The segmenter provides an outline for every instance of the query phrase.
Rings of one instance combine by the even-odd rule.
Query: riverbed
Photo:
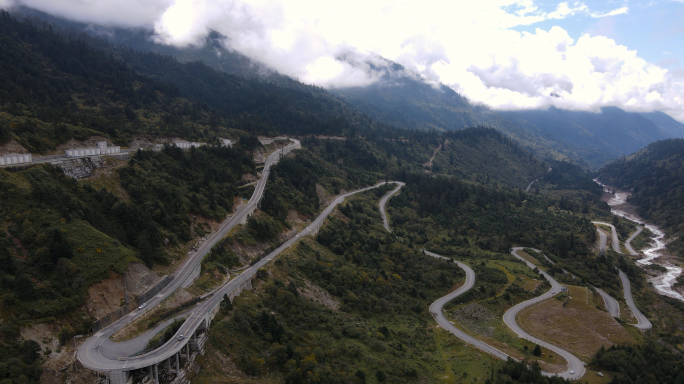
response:
[[[597,180],[593,180],[604,188],[604,192],[610,193],[614,196],[607,202],[611,209],[611,213],[623,217],[640,225],[642,225],[653,233],[651,245],[641,251],[644,257],[636,261],[637,265],[642,267],[654,264],[661,266],[667,270],[666,272],[649,279],[658,292],[666,296],[678,299],[684,301],[684,296],[672,288],[676,280],[682,273],[682,268],[669,262],[662,257],[666,248],[666,243],[665,234],[658,226],[651,224],[647,224],[637,215],[620,208],[627,203],[628,192],[613,192],[610,187],[603,184]]]

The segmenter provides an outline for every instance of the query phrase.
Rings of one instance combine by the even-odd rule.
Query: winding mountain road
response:
[[[174,274],[174,279],[158,294],[146,302],[146,307],[142,310],[136,310],[125,316],[101,330],[86,340],[80,347],[77,353],[78,360],[86,367],[95,371],[128,370],[132,369],[127,360],[131,350],[140,351],[154,335],[148,332],[132,340],[122,343],[107,341],[114,333],[149,311],[191,279],[196,269],[200,267],[201,262],[206,255],[221,238],[253,211],[263,196],[270,169],[283,155],[301,147],[299,140],[291,139],[293,143],[272,153],[267,159],[262,172],[262,176],[257,183],[253,194],[248,203],[239,208],[235,214],[224,221],[216,231],[210,235],[204,243],[192,254],[187,259]],[[169,352],[176,347],[169,348],[168,344],[137,360],[132,364],[144,366],[150,365],[149,361],[158,359],[162,360],[173,354]],[[210,300],[197,307],[201,308],[214,300]],[[239,277],[229,282],[226,287],[237,281]],[[180,330],[185,330],[188,320]],[[192,314],[189,319],[194,319]]]
[[[540,272],[552,286],[550,290],[543,294],[537,297],[518,304],[508,310],[503,317],[504,323],[516,333],[519,337],[524,338],[554,352],[558,355],[563,357],[568,363],[568,369],[564,372],[557,375],[566,379],[573,380],[581,378],[585,372],[584,364],[581,360],[571,353],[559,347],[532,336],[527,333],[517,324],[516,317],[523,309],[543,301],[551,298],[561,291],[561,284],[543,270],[539,269]],[[521,247],[514,247],[511,251],[512,255],[525,263],[528,267],[533,269],[538,267],[516,253],[524,249]],[[543,373],[548,376],[553,376],[549,373]],[[533,249],[537,252],[541,251]]]
[[[652,328],[651,322],[640,312],[635,303],[633,299],[631,289],[631,285],[629,280],[627,276],[619,269],[619,275],[623,286],[623,290],[625,301],[637,320],[637,324],[631,324],[639,329],[643,330],[647,330]]]
[[[551,284],[551,290],[540,296],[516,305],[504,313],[503,319],[505,324],[515,332],[518,336],[544,347],[562,357],[568,362],[568,369],[564,372],[559,374],[541,371],[546,376],[557,376],[574,381],[585,375],[584,363],[573,354],[561,348],[534,337],[523,330],[516,322],[516,317],[523,309],[552,297],[561,290],[561,285],[552,277],[544,271],[540,271]],[[455,336],[478,349],[502,360],[507,360],[510,356],[486,343],[475,338],[455,327],[444,315],[444,305],[472,288],[475,283],[475,273],[469,266],[458,261],[454,261],[466,274],[466,282],[454,291],[434,301],[430,306],[430,314],[440,326]],[[387,217],[385,210],[386,201],[404,185],[399,185],[396,189],[384,196],[380,203],[380,211],[385,222]],[[511,254],[524,262],[529,267],[533,269],[537,267],[516,253],[524,248],[519,247],[511,249]],[[422,250],[426,255],[443,259],[449,259],[430,251]],[[391,233],[389,226],[385,224],[385,229]],[[533,250],[540,252],[537,248]]]
[[[516,322],[516,317],[521,310],[542,301],[552,297],[561,290],[561,285],[546,272],[540,271],[552,285],[552,290],[536,298],[518,304],[506,312],[503,317],[504,323],[520,337],[527,339],[554,352],[565,359],[568,363],[568,369],[564,372],[559,374],[546,372],[541,372],[546,376],[557,376],[572,380],[580,379],[585,373],[584,364],[576,356],[565,350],[527,334]],[[466,292],[473,287],[476,279],[474,271],[467,265],[457,261],[453,261],[466,272],[466,280],[463,285],[452,292],[434,301],[430,306],[429,310],[434,319],[441,327],[466,343],[502,360],[507,360],[510,356],[496,348],[481,341],[455,327],[444,315],[443,307],[450,301]],[[383,219],[386,220],[385,205],[387,199],[403,185],[399,185],[399,187],[383,197],[383,201],[380,202],[380,208]],[[512,255],[523,261],[531,268],[537,267],[518,255],[516,251],[523,250],[522,246],[511,250]],[[426,255],[433,257],[444,259],[448,258],[429,251],[423,250]],[[387,224],[384,229],[391,231]]]
[[[616,228],[611,224],[603,222],[594,221],[591,223],[595,224],[604,225],[611,227],[612,247],[613,249],[616,253],[623,254],[622,249],[621,251],[619,239],[616,230]],[[604,239],[605,234],[602,234],[601,237],[602,245],[601,249],[605,249],[606,243]],[[598,232],[601,234],[601,231]]]
[[[604,252],[606,248],[607,244],[607,235],[602,229],[597,227],[597,234],[598,232],[600,238],[599,241],[599,248],[600,252]]]
[[[383,222],[384,228],[389,232],[391,232],[391,227],[390,229],[388,217],[386,211],[386,204],[389,198],[395,195],[406,183],[396,181],[395,183],[398,185],[395,189],[389,192],[382,197],[379,203],[379,206]]]
[[[429,309],[431,314],[442,328],[450,332],[463,341],[483,351],[503,360],[507,360],[509,355],[471,336],[457,328],[444,316],[443,309],[444,305],[455,298],[466,292],[473,287],[476,279],[474,271],[467,265],[458,261],[454,261],[466,274],[466,279],[463,285],[447,295],[438,299],[432,303]],[[387,215],[385,211],[386,201],[400,189],[405,183],[401,183],[396,189],[390,192],[383,197],[379,204],[384,223],[387,224]],[[448,260],[448,258],[426,250],[422,251],[429,256]],[[389,226],[385,225],[385,229],[389,232],[392,232]]]
[[[466,281],[462,286],[447,295],[436,300],[430,305],[429,311],[438,324],[444,329],[448,331],[463,341],[485,352],[503,360],[507,360],[510,356],[503,352],[471,336],[457,328],[444,316],[443,309],[444,305],[472,288],[475,282],[475,273],[468,265],[455,261],[456,264],[466,272]],[[447,259],[446,257],[424,250],[426,255],[438,258]]]
[[[240,209],[235,215],[224,222],[218,231],[211,236],[179,269],[174,280],[154,298],[148,301],[145,309],[134,311],[105,328],[85,341],[77,352],[77,358],[85,367],[94,371],[124,374],[121,372],[148,367],[170,358],[179,352],[191,339],[187,337],[179,339],[180,335],[191,335],[201,326],[206,324],[207,318],[223,299],[224,294],[228,294],[239,288],[261,268],[298,241],[302,237],[318,230],[324,221],[337,205],[344,201],[346,197],[375,188],[388,183],[384,182],[339,196],[307,227],[285,243],[218,289],[209,298],[192,309],[190,315],[173,337],[167,343],[151,352],[130,358],[131,352],[146,344],[155,335],[150,331],[132,340],[120,344],[108,340],[111,335],[127,325],[158,304],[182,285],[200,263],[205,254],[235,225],[255,208],[262,196],[270,168],[284,152],[279,150],[267,159],[262,175],[249,202]],[[294,139],[295,143],[285,148],[293,149],[301,147],[299,142]]]
[[[637,307],[633,299],[630,282],[627,276],[622,271],[618,269],[623,289],[623,294],[627,305],[637,320],[637,324],[630,324],[642,330],[652,329],[652,324]],[[613,240],[613,248],[618,253],[623,254],[619,247],[619,240],[617,240],[617,234],[614,226],[603,222],[598,222],[594,221],[593,224],[601,224],[610,226],[612,230]],[[600,251],[605,251],[606,244],[605,237],[605,233],[601,230],[597,228],[598,233],[601,237],[600,247]],[[630,236],[629,241],[636,237],[644,228],[637,227],[637,230]],[[606,302],[607,308],[609,305],[608,300]],[[603,296],[604,293],[598,292]],[[630,245],[629,249],[633,250]]]
[[[625,247],[630,254],[630,255],[634,256],[638,256],[640,254],[634,250],[631,245],[631,241],[635,238],[643,231],[643,227],[639,226],[637,226],[637,228],[634,233],[632,233],[630,237],[624,243]]]
[[[612,317],[619,318],[620,316],[619,302],[614,298],[599,288],[595,288],[597,292],[601,295],[606,305],[607,310]]]

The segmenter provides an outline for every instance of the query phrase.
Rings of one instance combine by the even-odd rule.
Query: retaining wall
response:
[[[0,166],[5,165],[12,165],[17,164],[32,163],[32,154],[9,154],[11,155],[0,156]]]
[[[164,277],[152,287],[137,297],[129,303],[116,310],[115,310],[102,318],[94,322],[92,326],[92,332],[95,333],[111,324],[137,308],[142,303],[146,302],[157,294],[169,284],[173,279],[173,275],[168,275]]]

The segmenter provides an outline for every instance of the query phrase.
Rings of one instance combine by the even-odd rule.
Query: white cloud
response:
[[[105,25],[114,25],[127,27],[140,26],[152,26],[154,20],[173,4],[174,0],[68,0],[8,0],[15,3],[23,5],[55,15],[87,23],[93,22]]]
[[[624,7],[601,13],[593,11],[583,2],[559,2],[545,12],[535,0],[491,0],[446,2],[442,0],[348,0],[341,4],[310,0],[59,0],[13,0],[38,9],[77,20],[112,25],[154,27],[159,42],[182,46],[198,44],[211,28],[228,36],[227,46],[304,82],[329,87],[365,85],[376,81],[378,75],[370,67],[386,65],[370,52],[398,62],[430,82],[443,82],[473,101],[499,109],[541,108],[551,106],[570,109],[595,110],[603,106],[616,106],[635,111],[662,110],[684,121],[684,86],[679,75],[643,60],[636,53],[606,37],[589,35],[573,38],[562,28],[538,29],[533,33],[517,32],[513,28],[572,16],[597,17],[616,16],[629,11]],[[1,5],[11,0],[0,0]]]
[[[603,13],[598,12],[594,12],[590,14],[592,18],[599,18],[611,16],[614,16],[628,13],[629,9],[628,7],[623,7]]]

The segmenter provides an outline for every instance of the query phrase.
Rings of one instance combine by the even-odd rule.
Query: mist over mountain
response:
[[[637,113],[630,113],[615,107],[605,107],[598,113],[579,111],[570,111],[553,108],[546,110],[514,111],[503,111],[499,112],[503,117],[528,130],[538,130],[552,136],[562,142],[570,143],[577,148],[582,148],[582,157],[593,165],[600,165],[609,160],[635,152],[652,142],[672,137],[672,133],[665,130],[649,119]]]
[[[684,137],[684,125],[670,116],[662,112],[655,111],[650,113],[640,113],[640,115],[646,118],[651,121],[673,138],[680,138]]]
[[[278,73],[272,57],[260,63],[230,47],[228,31],[251,27],[240,23],[223,29],[165,36],[200,37],[196,45],[158,45],[160,29],[144,23],[147,0],[103,2],[34,0],[69,16],[99,5],[137,28],[107,27],[68,21],[24,8],[4,11],[6,4],[26,4],[29,0],[0,0],[0,303],[0,383],[315,383],[324,384],[459,382],[485,380],[493,384],[558,384],[589,377],[592,382],[671,384],[684,377],[683,276],[671,287],[683,295],[680,301],[660,295],[652,277],[665,267],[639,268],[634,257],[620,253],[621,244],[643,251],[650,241],[650,231],[636,232],[636,224],[612,214],[602,187],[593,181],[598,167],[601,180],[630,191],[640,214],[675,235],[684,235],[683,139],[665,139],[683,134],[684,126],[664,113],[632,113],[606,106],[599,113],[555,109],[500,112],[461,92],[453,78],[439,82],[414,65],[341,43],[322,67],[343,66],[347,72],[317,78]],[[179,21],[201,26],[201,15],[230,25],[233,0],[163,0],[153,5],[163,8],[170,3]],[[512,79],[510,67],[481,75],[489,80],[522,84],[532,98],[544,87],[524,76]],[[278,53],[297,65],[316,59],[322,48],[303,46]],[[87,150],[84,158],[69,150],[103,142],[122,146],[118,155]],[[603,229],[595,221],[614,223],[613,249],[606,249]],[[281,17],[281,9],[268,10],[260,25]],[[16,152],[34,154],[33,159],[15,164]],[[454,330],[457,326],[480,341],[475,345]],[[452,34],[455,40],[476,41],[477,35]],[[489,84],[490,96],[508,91]],[[586,100],[586,105],[612,105],[604,100]],[[314,50],[306,59],[287,54]],[[500,42],[487,49],[514,50]],[[344,35],[360,32],[332,26]],[[621,315],[609,304],[620,300]],[[412,46],[431,46],[429,41],[415,41]],[[478,60],[466,53],[457,60]],[[572,69],[551,68],[557,75]],[[634,156],[623,156],[650,144]],[[653,323],[643,321],[639,307]],[[563,327],[548,327],[549,319]]]
[[[328,89],[330,95],[345,102],[374,119],[388,125],[411,129],[435,129],[439,131],[456,130],[474,126],[490,126],[506,134],[542,158],[572,162],[594,169],[613,159],[635,152],[652,142],[668,138],[684,136],[684,125],[662,112],[642,113],[631,113],[615,107],[602,108],[601,113],[562,110],[552,107],[546,110],[495,111],[483,105],[476,105],[446,85],[430,81],[396,63],[373,54],[369,59],[360,58],[351,53],[337,57],[355,68],[364,68],[376,81],[371,85]],[[130,29],[113,27],[104,27],[69,21],[27,8],[16,8],[13,13],[34,21],[44,21],[62,28],[64,33],[86,33],[104,40],[94,40],[90,42],[102,49],[113,50],[104,41],[119,47],[130,47],[137,51],[148,51],[173,57],[181,63],[200,61],[210,67],[226,73],[249,78],[258,78],[283,88],[312,89],[238,52],[226,49],[226,37],[215,31],[210,32],[201,46],[190,46],[183,48],[155,43],[153,30],[141,28]],[[201,83],[187,81],[188,76],[178,76],[178,72],[150,68],[149,61],[134,59],[141,54],[124,53],[120,48],[118,54],[138,71],[174,84],[183,90],[203,95],[200,99],[206,102],[206,94],[197,88]],[[226,86],[224,79],[214,80],[207,79],[202,84],[212,89]],[[167,68],[172,64],[165,60]]]

